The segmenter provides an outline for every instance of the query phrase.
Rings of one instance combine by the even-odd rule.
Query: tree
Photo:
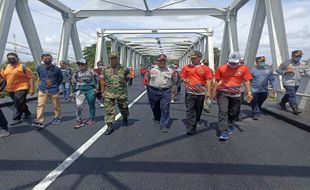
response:
[[[89,66],[90,67],[94,67],[96,51],[96,44],[92,44],[91,46],[88,46],[83,49],[83,53],[84,57],[86,60]],[[111,43],[110,41],[106,41],[106,45],[108,54],[108,56],[111,50]]]
[[[220,55],[220,51],[219,48],[216,47],[213,49],[214,53],[214,64],[215,70],[219,65]]]
[[[96,44],[92,44],[91,46],[88,46],[83,49],[83,53],[84,57],[91,68],[92,67],[94,66],[96,51]]]

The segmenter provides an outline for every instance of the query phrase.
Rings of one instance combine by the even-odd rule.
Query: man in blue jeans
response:
[[[149,101],[154,117],[154,122],[157,126],[158,123],[163,133],[167,133],[168,132],[170,116],[170,109],[171,91],[171,87],[173,82],[174,72],[171,68],[168,67],[166,63],[167,59],[167,55],[162,54],[157,57],[157,65],[150,69],[145,75],[144,85],[147,86],[147,93]]]
[[[283,85],[286,90],[286,93],[279,104],[281,108],[281,109],[286,110],[286,104],[288,101],[291,108],[292,108],[293,114],[297,115],[298,114],[302,112],[298,109],[297,99],[296,98],[296,93],[299,87],[299,84],[301,80],[301,75],[303,74],[310,75],[310,70],[304,66],[301,66],[300,62],[303,52],[300,50],[294,50],[291,55],[291,59],[285,61],[281,64],[277,70],[277,74],[278,72],[281,76],[282,74],[282,79]]]
[[[274,76],[272,70],[266,68],[265,60],[266,60],[264,56],[259,56],[261,57],[256,57],[255,62],[256,60],[256,67],[251,70],[251,73],[253,78],[251,81],[251,91],[253,94],[253,100],[251,101],[252,113],[252,119],[257,121],[261,111],[261,108],[265,100],[267,99],[268,95],[268,84],[270,83],[274,93],[275,95],[276,89],[276,81]]]
[[[73,74],[71,69],[65,61],[61,60],[59,63],[63,78],[63,80],[61,84],[61,88],[63,89],[63,93],[64,99],[65,101],[70,102],[70,90],[72,74]]]

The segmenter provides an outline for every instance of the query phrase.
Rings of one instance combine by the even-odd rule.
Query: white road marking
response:
[[[65,160],[55,169],[52,171],[41,181],[32,189],[35,190],[43,190],[47,188],[52,182],[56,180],[57,177],[63,173],[65,169],[66,169],[82,155],[85,151],[103,135],[107,128],[107,125],[106,125],[101,129],[87,141],[73,153]],[[136,99],[131,102],[128,106],[130,108],[147,92],[145,91],[139,95]],[[115,120],[118,120],[121,116],[120,112],[115,118]]]

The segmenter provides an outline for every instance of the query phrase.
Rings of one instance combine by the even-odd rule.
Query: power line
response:
[[[60,18],[50,15],[34,9],[32,7],[30,10],[37,13],[47,17],[51,18],[55,20],[60,21]],[[81,29],[78,28],[78,31],[88,36],[89,37],[96,39],[97,38],[93,36],[86,32],[81,30]]]
[[[15,49],[11,49],[7,48],[5,50],[19,53],[27,55],[31,55],[33,54],[28,52],[17,50],[15,52]],[[21,47],[26,49],[29,50],[31,49],[27,46],[12,42],[8,41],[7,42],[7,43],[12,45],[15,46]],[[53,52],[49,52],[53,55],[58,56],[58,53]],[[70,59],[75,59],[72,57],[67,57]]]

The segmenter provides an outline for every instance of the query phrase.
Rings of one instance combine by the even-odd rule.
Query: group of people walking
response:
[[[190,56],[191,64],[185,65],[180,71],[179,76],[184,83],[185,89],[186,121],[187,134],[192,135],[196,133],[196,128],[199,123],[203,110],[210,113],[210,99],[217,100],[218,110],[218,122],[219,140],[226,141],[233,132],[235,122],[239,121],[240,107],[243,100],[243,94],[252,107],[252,119],[257,121],[260,115],[262,106],[268,95],[270,86],[274,95],[278,87],[272,70],[267,67],[265,56],[256,57],[255,62],[255,67],[251,70],[246,66],[239,52],[231,52],[226,63],[221,65],[213,72],[208,65],[208,60],[202,60],[202,53],[198,51],[194,51]],[[148,97],[154,118],[154,124],[159,126],[163,133],[167,133],[169,128],[169,117],[170,103],[175,101],[170,101],[174,83],[178,80],[177,71],[172,69],[167,66],[167,58],[163,53],[157,57],[156,64],[150,67],[145,73],[144,84],[147,89]],[[300,61],[302,54],[302,50],[296,50],[292,52],[292,58],[284,62],[276,71],[283,76],[283,82],[286,92],[279,105],[281,109],[286,109],[285,105],[288,101],[295,115],[301,112],[297,107],[296,94],[301,77],[304,74],[310,76],[310,69],[306,67],[301,67]]]
[[[277,86],[273,71],[266,67],[266,58],[262,55],[255,59],[256,65],[251,71],[243,62],[239,52],[231,52],[226,63],[221,65],[213,72],[208,65],[208,60],[202,60],[202,52],[195,51],[190,55],[191,63],[180,69],[176,66],[167,66],[167,57],[164,53],[156,57],[156,63],[141,72],[152,112],[154,124],[160,128],[163,133],[167,133],[170,126],[170,103],[176,102],[176,94],[180,92],[182,81],[185,87],[186,123],[187,135],[194,135],[197,127],[201,120],[202,111],[211,112],[210,100],[216,100],[218,105],[218,120],[219,140],[226,141],[233,132],[234,124],[238,120],[242,94],[245,94],[246,99],[251,103],[253,120],[258,120],[262,105],[267,98],[270,86],[275,94]],[[61,122],[61,107],[59,101],[59,86],[63,89],[65,102],[74,98],[76,106],[76,123],[73,127],[77,129],[86,125],[91,126],[95,123],[96,107],[96,96],[100,101],[101,107],[105,106],[105,122],[107,126],[106,135],[110,135],[114,131],[115,109],[116,101],[123,120],[122,125],[127,127],[129,115],[127,82],[131,86],[134,75],[132,69],[122,66],[119,62],[118,52],[110,52],[110,64],[105,66],[100,61],[96,70],[89,68],[86,59],[81,59],[76,62],[77,66],[76,73],[67,67],[64,61],[60,61],[60,68],[52,64],[53,59],[52,55],[46,53],[41,56],[43,63],[36,68],[39,80],[38,89],[38,100],[36,118],[32,125],[44,129],[44,113],[46,102],[50,98],[54,109],[54,117],[52,124],[58,126]],[[0,77],[6,85],[6,89],[14,103],[15,111],[10,125],[17,125],[24,119],[32,115],[26,103],[27,93],[34,95],[34,81],[32,71],[19,61],[17,54],[7,53],[8,64],[1,68]],[[283,76],[283,83],[286,93],[279,104],[281,109],[285,109],[288,101],[295,115],[301,112],[297,107],[296,93],[302,74],[310,74],[309,68],[300,66],[301,50],[294,50],[292,54],[292,58],[284,62],[276,71]],[[0,108],[0,137],[4,137],[9,135],[8,123]],[[82,115],[83,105],[87,100],[89,107],[89,119],[84,119]]]
[[[129,114],[127,100],[128,96],[127,89],[127,83],[132,76],[130,70],[120,65],[119,60],[119,55],[115,52],[110,53],[110,66],[99,67],[100,72],[89,68],[86,59],[81,59],[76,62],[77,66],[77,72],[72,72],[71,68],[66,68],[64,60],[60,62],[60,68],[52,64],[53,58],[51,54],[45,53],[41,55],[42,64],[37,67],[37,74],[39,79],[36,118],[31,125],[41,129],[45,127],[44,123],[45,119],[44,115],[46,103],[50,99],[54,109],[54,117],[51,125],[60,125],[61,121],[61,108],[59,98],[60,88],[63,88],[64,97],[65,101],[71,101],[71,98],[74,98],[76,106],[76,123],[73,128],[77,129],[85,125],[91,126],[95,123],[96,107],[95,108],[96,97],[101,100],[104,99],[105,107],[105,121],[108,125],[108,129],[105,134],[110,135],[113,131],[113,124],[115,117],[115,102],[117,101],[119,109],[123,116],[123,125],[128,125],[128,116]],[[26,98],[28,91],[30,95],[34,95],[34,81],[32,71],[25,65],[19,62],[18,55],[14,53],[7,54],[8,64],[2,67],[0,72],[1,86],[6,89],[14,103],[15,111],[10,125],[13,126],[19,124],[32,115],[26,103]],[[1,109],[0,110],[0,137],[5,137],[10,135],[7,121]],[[89,119],[84,119],[82,115],[83,105],[87,100],[89,107]]]

